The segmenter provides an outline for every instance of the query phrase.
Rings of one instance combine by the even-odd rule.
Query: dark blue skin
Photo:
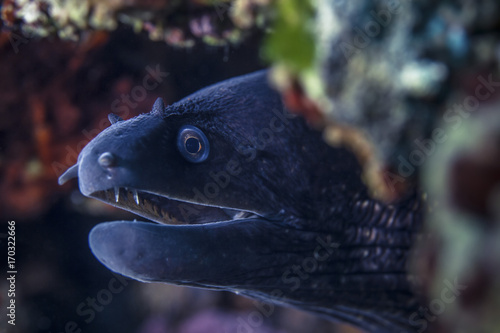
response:
[[[83,149],[76,165],[60,178],[60,183],[77,176],[82,194],[131,211],[160,223],[120,221],[98,224],[89,235],[90,247],[97,258],[111,270],[141,281],[154,281],[237,292],[250,297],[291,306],[316,313],[334,320],[350,323],[369,332],[415,332],[409,318],[419,305],[407,281],[407,258],[412,241],[421,219],[419,202],[413,197],[392,206],[370,199],[360,178],[361,170],[353,155],[345,149],[328,146],[322,139],[321,133],[308,127],[304,120],[286,112],[279,95],[267,85],[266,72],[257,72],[208,87],[168,107],[159,98],[151,112],[126,121],[110,115],[113,125],[101,133]],[[179,132],[185,125],[197,127],[208,142],[199,137],[187,143],[179,137]],[[210,149],[205,159],[195,156],[189,160],[189,154],[200,147]]]

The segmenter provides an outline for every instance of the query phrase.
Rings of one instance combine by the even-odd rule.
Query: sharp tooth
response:
[[[117,204],[118,203],[120,198],[120,192],[119,187],[114,187],[115,196],[115,200]]]
[[[139,196],[137,190],[133,190],[133,196],[135,201],[138,206],[139,204]]]

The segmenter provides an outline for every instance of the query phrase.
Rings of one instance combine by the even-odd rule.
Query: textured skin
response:
[[[126,121],[117,121],[92,141],[81,153],[78,164],[79,185],[82,193],[133,211],[132,204],[113,203],[113,199],[96,193],[116,187],[132,188],[177,200],[164,203],[163,207],[187,225],[173,225],[120,221],[104,223],[95,227],[90,234],[90,245],[97,258],[112,270],[136,279],[229,290],[251,297],[304,309],[332,319],[350,323],[371,332],[415,332],[409,319],[419,306],[407,280],[407,259],[412,241],[421,219],[418,201],[413,197],[389,206],[369,198],[360,179],[360,169],[353,155],[346,150],[325,145],[319,132],[309,128],[302,119],[286,113],[277,93],[268,87],[264,72],[258,72],[209,87],[165,108],[161,102],[156,103],[151,113]],[[176,134],[182,125],[194,125],[202,130],[210,142],[210,157],[197,165],[183,159],[176,147]],[[233,220],[221,218],[222,210],[204,205],[252,211],[255,215]],[[110,152],[118,158],[115,166],[105,169],[96,162],[102,152]],[[225,180],[219,177],[219,186],[213,176],[234,171]],[[155,219],[151,212],[140,215]],[[188,201],[202,205],[189,206]],[[141,198],[149,195],[141,192]]]

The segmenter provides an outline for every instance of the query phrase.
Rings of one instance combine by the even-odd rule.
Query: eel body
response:
[[[99,224],[90,232],[89,243],[94,255],[111,270],[140,281],[161,282],[206,288],[227,290],[261,300],[295,307],[338,321],[349,323],[370,332],[416,332],[411,320],[418,308],[418,302],[407,279],[407,264],[410,246],[421,219],[419,200],[411,198],[389,206],[370,198],[360,178],[361,170],[353,154],[344,149],[328,146],[323,140],[320,132],[308,127],[304,120],[287,112],[278,93],[268,86],[265,70],[222,82],[199,91],[168,107],[159,98],[149,113],[124,121],[116,116],[110,115],[112,125],[97,136],[80,153],[77,164],[60,177],[60,183],[78,176],[80,190],[85,195],[133,212],[155,222],[116,221]]]

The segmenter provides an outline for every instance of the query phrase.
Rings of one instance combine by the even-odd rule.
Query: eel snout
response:
[[[67,169],[59,178],[58,180],[58,184],[61,185],[65,184],[68,180],[79,177],[78,176],[78,170],[79,166],[77,162],[76,164]]]

